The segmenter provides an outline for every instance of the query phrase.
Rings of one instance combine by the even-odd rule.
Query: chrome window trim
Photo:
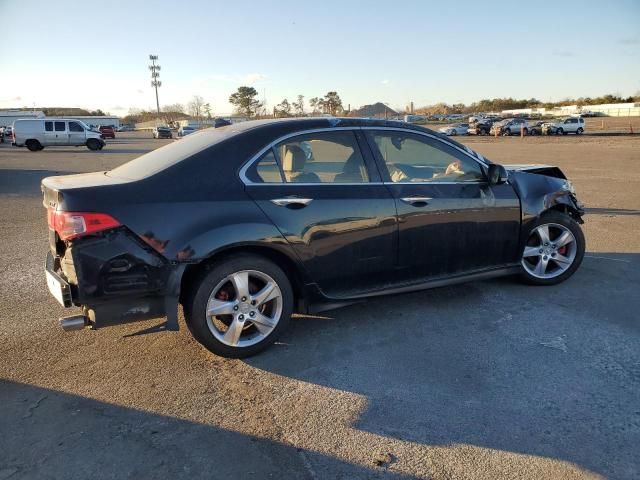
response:
[[[270,149],[274,148],[276,144],[293,137],[315,133],[319,133],[341,131],[351,131],[355,132],[365,130],[371,130],[396,131],[404,133],[411,133],[424,136],[443,143],[448,146],[462,153],[471,160],[488,169],[488,164],[475,157],[463,149],[435,135],[429,133],[404,128],[390,127],[356,126],[350,126],[348,127],[327,127],[297,131],[281,136],[264,147],[241,167],[239,174],[240,179],[245,186],[284,186],[288,185],[297,186],[304,186],[333,185],[342,186],[379,185],[417,185],[484,184],[488,182],[476,181],[444,182],[381,182],[319,183],[315,183],[263,182],[252,182],[246,175],[247,170],[265,153]]]

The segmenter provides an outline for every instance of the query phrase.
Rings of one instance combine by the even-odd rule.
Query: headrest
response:
[[[286,147],[286,151],[284,155],[283,164],[283,171],[303,171],[306,161],[306,155],[302,148],[296,145],[290,145]]]

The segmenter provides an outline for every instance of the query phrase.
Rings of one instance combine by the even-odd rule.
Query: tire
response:
[[[25,142],[25,144],[30,151],[39,151],[43,149],[43,148],[39,141],[34,139],[30,139]]]
[[[529,135],[534,136],[536,136],[538,134],[536,130],[534,129],[532,129],[529,133]]]
[[[99,141],[95,139],[88,139],[86,143],[87,148],[93,151],[101,150],[100,149],[100,147],[101,145]]]
[[[563,128],[558,128],[556,131],[556,135],[560,135],[565,133],[564,132]]]
[[[452,136],[456,136],[457,134],[456,130],[454,129],[452,130],[450,135]]]
[[[585,237],[579,225],[570,215],[556,211],[548,211],[542,215],[531,225],[521,260],[521,272],[520,277],[522,281],[529,284],[542,286],[553,285],[563,282],[573,275],[580,265],[583,259],[585,251]],[[546,229],[548,242],[544,242],[542,237],[538,232]],[[568,239],[565,243],[559,246],[555,241],[562,242],[564,238]],[[562,258],[562,263],[555,260]],[[543,268],[539,269],[541,262]],[[565,236],[566,232],[571,233]]]
[[[272,344],[287,329],[293,309],[294,298],[291,284],[285,273],[274,263],[262,257],[248,254],[240,254],[226,259],[209,267],[195,282],[185,302],[185,318],[188,326],[195,339],[214,354],[229,358],[245,358],[260,352]],[[275,286],[272,298],[254,305],[250,301],[272,281]],[[247,298],[243,301],[232,279],[248,279],[237,284],[249,284]],[[207,312],[211,302],[217,303],[218,307],[223,314],[208,317]],[[254,322],[251,318],[261,318],[265,323]],[[239,331],[238,336],[229,335]],[[231,329],[232,324],[236,326],[237,330]]]
[[[510,128],[506,128],[505,130],[504,128],[502,135],[505,136],[509,136],[511,135],[511,131]]]
[[[579,135],[583,134],[584,131],[582,127],[579,127],[576,132],[577,135]]]

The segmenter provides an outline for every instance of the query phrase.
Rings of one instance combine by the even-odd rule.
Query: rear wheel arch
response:
[[[280,267],[289,279],[294,293],[294,304],[296,308],[304,309],[306,302],[304,286],[305,282],[305,276],[300,265],[288,255],[277,249],[269,246],[251,244],[230,246],[217,251],[197,264],[191,264],[187,266],[181,278],[180,295],[180,303],[185,305],[189,296],[194,290],[200,280],[212,267],[229,258],[244,255],[251,255],[261,257],[271,261]]]

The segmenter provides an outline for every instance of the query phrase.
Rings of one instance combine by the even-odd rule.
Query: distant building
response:
[[[24,110],[0,110],[0,127],[11,126],[15,120],[27,118],[44,118],[45,116],[44,112],[40,111],[30,110],[28,111]]]

